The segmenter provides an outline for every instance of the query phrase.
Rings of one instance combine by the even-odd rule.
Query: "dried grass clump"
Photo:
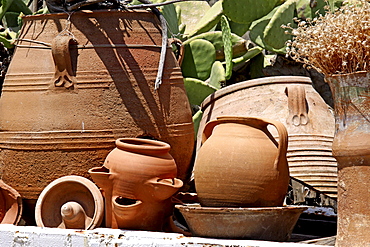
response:
[[[339,9],[333,12],[327,11],[326,15],[310,20],[298,22],[298,27],[294,29],[286,25],[285,28],[290,28],[293,39],[287,43],[287,52],[290,57],[299,62],[301,62],[315,68],[326,76],[351,73],[358,71],[369,71],[370,49],[370,5],[368,1],[364,0],[356,0],[351,3],[347,3]]]

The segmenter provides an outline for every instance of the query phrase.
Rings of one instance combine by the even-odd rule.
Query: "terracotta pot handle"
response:
[[[173,44],[178,48],[179,52],[177,59],[179,65],[181,66],[183,60],[184,54],[184,47],[181,40],[180,40],[176,38],[173,38],[169,39],[169,41],[171,45]]]
[[[73,74],[71,58],[70,51],[70,44],[77,42],[70,36],[66,35],[58,35],[53,39],[51,47],[52,49],[52,54],[55,66],[55,71],[54,76],[52,80],[53,85],[57,87],[61,87],[70,88],[76,84],[76,79]]]
[[[245,117],[224,116],[216,118],[218,119],[207,123],[204,129],[202,136],[202,143],[204,143],[211,135],[214,128],[218,125],[222,123],[238,123],[248,125],[259,129],[263,131],[271,140],[278,148],[278,155],[275,161],[274,165],[274,169],[278,169],[279,164],[286,159],[286,155],[288,144],[288,134],[286,128],[281,122],[263,118]],[[272,125],[276,128],[278,132],[279,138],[278,142],[276,142],[275,138],[272,136],[267,127],[268,125]]]
[[[289,116],[287,120],[288,123],[294,125],[294,126],[307,125],[309,121],[308,112],[306,101],[306,95],[304,87],[294,85],[296,86],[290,86],[286,88],[286,93],[288,97],[288,102]]]

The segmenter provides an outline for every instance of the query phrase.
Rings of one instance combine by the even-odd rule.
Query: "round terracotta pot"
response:
[[[161,50],[162,33],[158,19],[151,11],[127,11],[104,10],[100,11],[79,11],[69,15],[65,13],[25,16],[24,21],[15,52],[5,79],[0,100],[0,155],[4,181],[15,188],[26,199],[35,199],[48,184],[61,176],[70,175],[88,176],[87,172],[91,167],[101,166],[106,156],[115,146],[115,139],[125,137],[146,137],[164,141],[172,145],[171,154],[177,162],[178,175],[181,179],[186,180],[193,153],[194,141],[194,133],[190,106],[185,92],[181,70],[170,47],[168,45],[163,75],[163,81],[158,90],[154,90]]]
[[[70,176],[65,176],[55,180],[44,188],[37,201],[35,211],[35,218],[37,226],[42,227],[50,227],[68,229],[82,229],[87,230],[99,227],[102,222],[104,215],[104,204],[103,197],[98,187],[90,180],[80,176]]]
[[[106,204],[106,226],[114,228],[129,229],[152,230],[162,230],[172,214],[173,205],[170,198],[183,184],[181,180],[177,178],[177,169],[175,161],[169,153],[170,149],[170,145],[164,142],[153,140],[134,138],[121,138],[116,141],[116,148],[110,152],[106,158],[103,167],[90,168],[89,172],[94,180],[103,191]]]
[[[333,198],[337,196],[337,163],[332,154],[331,148],[334,136],[335,124],[333,111],[315,90],[312,85],[309,77],[295,76],[272,76],[245,81],[228,86],[217,91],[204,100],[201,107],[203,114],[199,128],[197,142],[197,151],[201,144],[201,136],[205,125],[210,121],[215,120],[219,117],[225,115],[248,117],[266,118],[281,122],[287,128],[289,139],[287,157],[290,172],[290,176],[311,186],[315,189]],[[276,131],[272,130],[273,137],[277,137]]]
[[[287,131],[283,124],[279,122],[266,119],[241,117],[220,117],[215,120],[208,123],[205,127],[203,133],[203,144],[197,155],[194,167],[194,177],[195,185],[199,200],[202,206],[211,207],[247,207],[256,206],[260,207],[277,206],[282,206],[288,188],[289,178],[289,171],[286,157],[287,145]],[[276,142],[266,127],[272,124],[277,130],[279,134],[279,143]]]
[[[0,223],[3,224],[12,224],[17,225],[20,221],[23,209],[23,206],[20,194],[14,189],[0,180]]]
[[[336,246],[367,246],[370,242],[369,228],[370,224],[370,212],[369,208],[370,196],[369,187],[370,189],[370,72],[358,72],[353,74],[337,75],[327,78],[329,84],[333,95],[335,111],[336,128],[336,132],[333,143],[333,154],[338,162],[338,229]]]

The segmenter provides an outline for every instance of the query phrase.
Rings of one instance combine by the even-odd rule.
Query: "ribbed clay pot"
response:
[[[95,182],[103,191],[105,199],[105,207],[106,227],[125,229],[152,230],[162,231],[169,221],[173,211],[173,206],[171,198],[183,184],[181,180],[177,178],[177,169],[175,161],[169,153],[170,149],[170,145],[164,142],[153,140],[134,138],[121,138],[116,141],[116,148],[110,152],[106,158],[103,167],[90,168],[89,172]]]
[[[204,129],[202,139],[203,143],[196,157],[194,168],[194,177],[195,185],[199,200],[201,205],[207,207],[259,207],[282,206],[288,188],[289,178],[289,171],[286,157],[287,145],[287,133],[286,129],[282,123],[268,119],[241,117],[229,117],[225,116],[213,121],[207,123]],[[277,143],[267,128],[270,125],[274,126],[277,130],[279,134],[279,142]]]
[[[330,86],[333,95],[335,112],[336,128],[333,144],[333,154],[338,162],[338,225],[336,246],[340,247],[345,246],[368,246],[370,242],[369,228],[370,226],[370,212],[369,208],[370,196],[370,92],[370,72],[356,72],[358,73],[331,76],[326,79]]]
[[[194,133],[190,106],[185,92],[181,70],[168,44],[162,82],[158,90],[154,90],[161,52],[162,32],[157,16],[149,11],[128,11],[104,10],[75,12],[69,15],[65,13],[25,16],[15,53],[6,76],[0,101],[0,155],[4,181],[16,189],[25,199],[36,200],[43,189],[52,181],[62,176],[71,175],[88,176],[87,172],[91,167],[101,166],[106,156],[115,146],[115,139],[125,137],[148,137],[167,142],[172,146],[171,154],[176,161],[179,178],[186,180],[193,153],[194,141]]]
[[[267,118],[283,123],[287,129],[289,138],[287,158],[291,176],[311,186],[315,189],[331,197],[336,198],[337,190],[337,163],[332,154],[331,148],[334,136],[335,124],[333,111],[315,90],[312,85],[309,77],[295,76],[276,76],[254,79],[234,84],[221,89],[217,91],[204,100],[201,107],[203,115],[199,128],[197,142],[197,149],[199,149],[201,142],[201,137],[204,127],[209,121],[216,120],[218,116],[229,115],[247,117]],[[278,137],[276,131],[272,130],[274,137]]]

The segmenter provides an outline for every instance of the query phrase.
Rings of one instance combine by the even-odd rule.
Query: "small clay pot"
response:
[[[35,217],[37,226],[44,227],[50,227],[72,229],[93,229],[101,224],[104,214],[104,204],[102,195],[97,186],[91,181],[83,177],[77,176],[65,176],[55,180],[46,187],[42,192],[36,203]]]
[[[162,230],[167,221],[172,214],[172,210],[173,206],[170,198],[181,188],[183,184],[181,180],[176,178],[177,174],[177,169],[175,161],[169,153],[170,145],[164,142],[153,140],[137,138],[121,138],[116,141],[116,148],[110,152],[105,161],[103,167],[90,168],[89,172],[93,179],[102,190],[105,198],[106,206],[106,226],[114,228],[146,230]]]
[[[22,210],[23,209],[21,197],[19,193],[14,189],[0,180],[0,220],[1,224],[12,224],[17,225],[19,222],[21,218]]]

